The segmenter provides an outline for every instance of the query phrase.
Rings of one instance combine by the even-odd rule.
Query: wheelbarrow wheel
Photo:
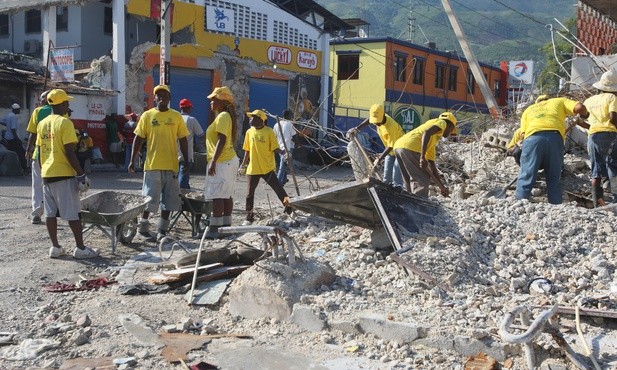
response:
[[[119,241],[123,244],[127,245],[127,244],[131,243],[137,232],[137,218],[126,222],[117,226],[116,232],[119,237]]]
[[[207,216],[206,218],[205,216],[201,218],[197,226],[197,227],[199,234],[201,234],[205,231],[209,224],[209,220]]]

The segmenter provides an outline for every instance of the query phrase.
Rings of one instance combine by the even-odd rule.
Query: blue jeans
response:
[[[402,188],[403,184],[402,179],[400,167],[396,157],[391,155],[387,155],[384,162],[383,178],[383,182],[390,185],[393,185],[398,188]]]
[[[126,169],[128,172],[128,167],[131,159],[132,149],[132,145],[126,145],[124,149],[125,153],[124,162],[125,171]]]
[[[179,184],[181,189],[190,189],[190,183],[189,185],[190,177],[190,172],[192,168],[194,163],[190,162],[188,166],[186,166],[184,161],[180,161],[179,164],[179,171],[178,176]]]
[[[276,175],[279,182],[283,185],[288,182],[287,173],[288,166],[287,161],[283,160],[283,155],[277,155],[278,157],[278,169]],[[289,149],[290,159],[293,158],[293,149]]]
[[[563,167],[564,143],[562,136],[556,131],[540,131],[526,138],[523,142],[520,163],[520,170],[517,183],[515,195],[517,199],[528,199],[530,195],[537,178],[537,173],[540,168],[544,168],[547,185],[547,192],[548,202],[552,204],[561,204],[563,200],[562,187],[560,179],[561,173]]]
[[[588,153],[591,164],[591,178],[597,178],[607,177],[612,178],[617,176],[617,133],[613,132],[599,132],[588,136]]]

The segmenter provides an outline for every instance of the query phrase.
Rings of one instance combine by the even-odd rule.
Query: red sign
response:
[[[270,46],[268,49],[268,60],[272,63],[288,65],[291,64],[292,54],[291,50],[287,48],[283,47],[275,46]]]

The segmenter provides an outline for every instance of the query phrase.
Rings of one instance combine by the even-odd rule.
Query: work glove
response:
[[[78,189],[80,193],[80,194],[84,194],[89,190],[90,186],[90,180],[86,175],[85,173],[77,177],[76,175],[76,177],[78,184]]]
[[[237,173],[238,173],[238,175],[242,176],[246,175],[247,167],[246,165],[241,165],[243,166],[240,166]]]

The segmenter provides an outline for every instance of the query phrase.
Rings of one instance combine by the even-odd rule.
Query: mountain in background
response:
[[[545,57],[538,49],[552,40],[549,24],[556,30],[562,29],[554,18],[565,24],[565,19],[575,18],[575,0],[552,0],[548,1],[526,0],[519,1],[497,0],[450,0],[451,4],[478,60],[491,65],[498,66],[501,60],[532,60],[536,63],[535,74],[539,73],[545,64]],[[439,0],[316,0],[316,2],[340,18],[360,18],[369,23],[369,36],[374,37],[387,36],[423,45],[428,41],[435,42],[438,50],[455,50],[462,56],[462,50]],[[559,38],[555,31],[554,39]],[[416,26],[410,28],[410,23]]]

